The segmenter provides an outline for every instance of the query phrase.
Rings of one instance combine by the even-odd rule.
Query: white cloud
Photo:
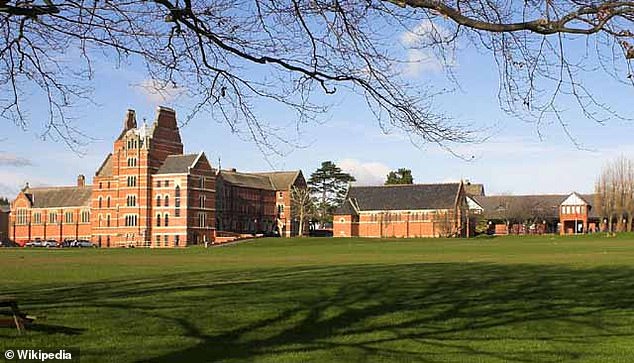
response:
[[[422,22],[414,28],[401,34],[401,44],[407,49],[405,65],[403,71],[406,76],[411,77],[416,77],[425,72],[439,72],[445,67],[453,66],[455,63],[455,54],[452,47],[447,44],[452,36],[451,32],[446,28],[440,25],[427,20]]]
[[[31,166],[32,162],[28,159],[17,155],[5,152],[0,152],[0,166],[11,166],[18,167],[27,166]]]
[[[152,79],[147,79],[142,82],[134,86],[136,90],[146,97],[148,101],[154,104],[162,104],[171,102],[181,96],[185,90],[181,88]]]
[[[356,178],[354,185],[381,185],[386,181],[386,177],[390,170],[388,166],[379,162],[364,162],[354,159],[344,159],[337,162],[337,165],[344,171],[350,174]]]
[[[443,66],[442,62],[429,50],[413,49],[409,49],[407,52],[407,61],[403,71],[406,77],[416,77],[425,72],[438,72],[442,70]]]

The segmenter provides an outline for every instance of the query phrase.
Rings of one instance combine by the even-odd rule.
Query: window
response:
[[[205,198],[206,200],[205,196],[200,196],[199,199],[199,207],[201,208],[205,208]]]
[[[157,219],[156,226],[159,227],[161,226],[161,215],[159,214],[158,213],[156,217]]]
[[[169,180],[166,180],[164,183],[165,188],[166,187],[169,187]]]
[[[112,215],[108,214],[106,216],[106,226],[109,227],[110,227],[110,224],[111,216]]]
[[[168,235],[164,235],[163,238],[164,242],[164,246],[167,247],[168,245],[169,240],[169,236]]]
[[[106,207],[109,208],[110,208],[110,199],[109,195],[106,199]]]
[[[102,227],[102,223],[103,217],[100,213],[98,216],[98,226],[101,227]]]
[[[107,184],[107,189],[110,189],[110,181],[108,181]]]
[[[37,212],[33,214],[33,223],[36,224],[40,224],[42,223],[41,218],[41,213],[39,212]]]
[[[27,223],[27,210],[25,209],[19,209],[17,210],[16,219],[16,223],[20,225],[23,225]]]
[[[283,198],[283,192],[279,192],[279,198]]]
[[[198,216],[198,223],[199,227],[203,228],[206,227],[206,214],[204,213],[199,213]]]
[[[131,139],[127,141],[127,148],[130,149],[136,149],[138,144],[137,140],[135,139]]]
[[[102,189],[102,182],[99,182],[99,189]]]
[[[48,221],[49,223],[53,224],[57,223],[57,213],[55,212],[49,212]]]
[[[156,197],[156,206],[159,207],[161,206],[161,197],[160,195]]]
[[[284,205],[280,204],[279,203],[277,207],[278,209],[278,215],[283,213],[284,211]]]
[[[166,214],[164,216],[164,226],[167,226],[165,227],[169,226],[169,216],[170,215]]]
[[[72,223],[73,223],[73,213],[71,212],[66,212],[65,215],[65,223],[69,224]]]
[[[161,186],[161,181],[157,181],[156,185],[158,185],[156,186],[160,188]]]
[[[86,210],[85,210],[81,212],[81,223],[89,223],[90,221],[90,212]]]
[[[136,196],[134,195],[131,195],[127,196],[127,205],[128,207],[132,207],[136,206]]]
[[[175,216],[178,217],[180,216],[180,187],[178,186],[176,186],[175,191]]]
[[[125,218],[125,226],[137,226],[138,224],[138,216],[136,215],[126,215]]]
[[[200,189],[204,189],[205,185],[205,179],[206,178],[202,177],[200,179]]]
[[[167,207],[169,206],[169,196],[167,195],[165,195],[164,200],[164,206]]]
[[[127,161],[127,166],[130,167],[136,167],[137,165],[137,158],[128,158]]]
[[[176,235],[174,241],[175,248],[176,247],[180,246],[179,245],[180,236],[178,235]]]
[[[137,184],[137,180],[136,176],[128,176],[127,179],[127,186],[130,187],[135,187]]]
[[[98,199],[98,208],[102,208],[102,198],[101,195]]]

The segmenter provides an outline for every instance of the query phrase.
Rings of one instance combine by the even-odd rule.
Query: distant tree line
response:
[[[622,231],[632,231],[633,220],[634,216],[634,161],[623,156],[621,156],[613,161],[605,165],[595,185],[595,196],[594,205],[597,213],[605,220],[607,220],[607,227],[609,232]]]

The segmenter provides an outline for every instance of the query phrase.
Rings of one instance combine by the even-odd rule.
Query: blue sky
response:
[[[316,123],[306,125],[301,129],[303,146],[282,157],[266,158],[253,143],[232,134],[227,126],[202,113],[181,130],[186,152],[205,151],[214,167],[221,158],[223,168],[232,167],[245,171],[301,169],[307,177],[325,160],[333,160],[365,185],[381,184],[389,170],[405,167],[412,169],[415,182],[424,183],[454,181],[465,179],[485,184],[487,194],[511,193],[516,194],[545,193],[592,192],[594,182],[604,163],[622,154],[630,155],[634,149],[632,138],[634,124],[617,119],[602,126],[586,119],[570,104],[563,104],[570,112],[565,113],[565,119],[575,137],[585,148],[581,151],[568,139],[560,125],[546,125],[541,128],[543,139],[539,137],[534,126],[511,117],[500,111],[497,99],[498,78],[493,58],[467,47],[458,52],[453,68],[460,82],[460,89],[439,97],[435,106],[460,121],[478,128],[487,127],[488,140],[477,144],[459,145],[453,149],[470,160],[465,161],[434,145],[415,146],[396,129],[384,133],[360,99],[343,90],[328,98],[335,106]],[[4,123],[0,132],[0,195],[13,196],[26,181],[36,186],[73,184],[78,173],[85,174],[90,180],[104,158],[111,151],[113,139],[119,134],[126,109],[135,108],[139,122],[144,118],[152,123],[157,105],[172,106],[181,116],[187,112],[187,101],[163,100],[138,86],[148,81],[140,68],[129,64],[117,69],[104,62],[96,73],[94,99],[99,103],[79,110],[78,127],[96,139],[90,142],[83,155],[74,154],[64,143],[39,138],[42,114],[39,106],[30,110],[32,124],[29,130],[23,131],[11,124]],[[451,86],[433,59],[428,59],[405,70],[410,82],[433,85],[439,88]],[[598,75],[588,74],[586,79],[602,89],[600,96],[621,110],[625,110],[632,95],[631,88],[618,87]],[[266,108],[262,113],[273,125],[293,124],[293,115]]]

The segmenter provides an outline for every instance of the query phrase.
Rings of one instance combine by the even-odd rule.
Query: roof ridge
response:
[[[172,157],[177,157],[192,156],[196,156],[200,155],[201,152],[197,153],[193,153],[183,154],[171,154],[167,156],[167,158]]]
[[[352,185],[351,188],[369,188],[390,187],[407,187],[420,186],[441,185],[458,185],[461,183],[459,182],[448,182],[446,183],[427,183],[405,184],[398,184],[382,185],[362,186],[358,186]]]
[[[94,185],[90,184],[87,184],[83,186],[73,185],[54,186],[46,187],[29,187],[28,190],[38,190],[57,189],[63,189],[78,188],[82,188],[91,187]]]

